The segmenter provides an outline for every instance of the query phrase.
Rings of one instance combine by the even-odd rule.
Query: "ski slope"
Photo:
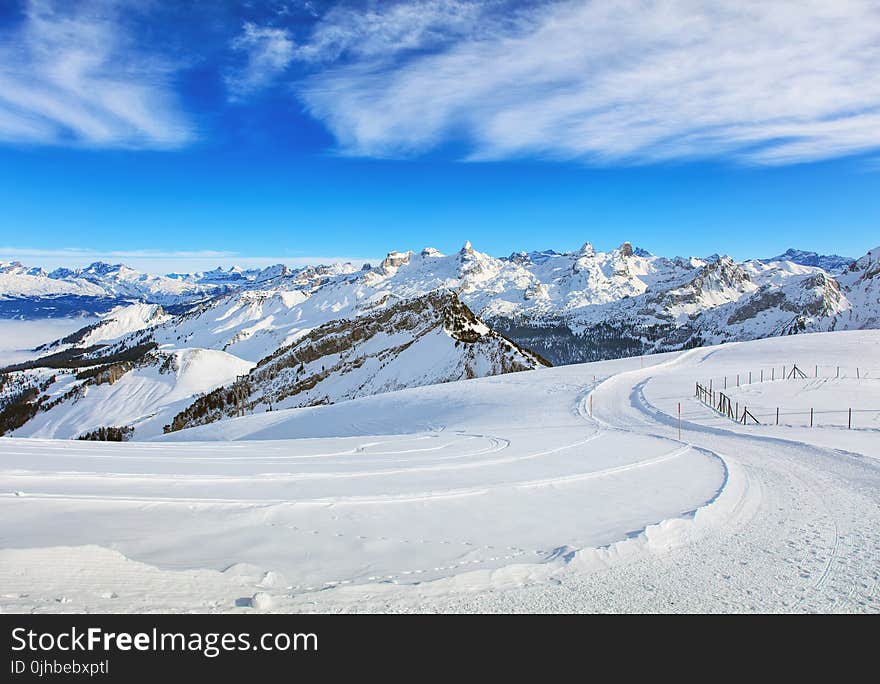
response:
[[[167,369],[158,361],[136,367],[111,384],[82,385],[80,394],[70,402],[62,403],[47,411],[41,412],[13,433],[18,437],[33,437],[71,439],[102,426],[133,426],[139,439],[163,434],[163,428],[181,410],[190,404],[194,396],[231,382],[240,374],[246,373],[255,365],[230,354],[219,350],[183,348],[166,353]],[[44,370],[43,376],[54,375],[57,379],[46,391],[50,397],[62,396],[76,386],[74,373],[65,374]]]
[[[694,382],[775,364],[850,364],[880,368],[880,334],[875,331],[807,335],[697,349],[688,352],[541,370],[396,392],[332,405],[248,416],[167,435],[145,443],[110,444],[10,438],[0,439],[0,608],[6,611],[582,611],[879,611],[877,581],[880,570],[880,462],[874,429],[823,430],[794,426],[741,426],[721,417],[694,398]],[[792,386],[765,382],[763,401],[782,401]],[[678,403],[682,406],[681,440],[678,434]]]

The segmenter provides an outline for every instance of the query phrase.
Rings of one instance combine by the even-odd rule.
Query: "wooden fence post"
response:
[[[851,429],[852,417],[852,410],[850,407],[848,410],[848,429]]]
[[[811,406],[810,413],[810,427],[813,427],[813,422],[814,424],[813,416],[814,410]]]
[[[777,407],[776,410],[776,424],[778,427],[779,423],[779,407]]]

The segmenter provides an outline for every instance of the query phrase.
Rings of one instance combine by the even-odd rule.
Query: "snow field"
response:
[[[0,600],[3,610],[386,611],[663,611],[878,612],[880,569],[880,476],[874,431],[742,425],[723,419],[692,396],[696,380],[786,362],[880,366],[880,332],[851,332],[799,336],[697,349],[667,356],[549,369],[397,392],[328,406],[244,417],[168,435],[147,443],[75,445],[47,440],[2,439]],[[798,393],[794,384],[766,383],[760,391]],[[682,440],[677,440],[679,402],[682,407]]]
[[[661,520],[686,516],[716,496],[727,474],[722,463],[712,455],[665,438],[631,436],[598,428],[580,416],[576,407],[601,366],[518,374],[410,390],[323,407],[250,416],[168,435],[153,443],[75,443],[33,439],[4,439],[0,502],[17,524],[0,525],[6,547],[66,546],[100,545],[122,553],[126,558],[168,570],[223,569],[241,562],[285,578],[281,598],[339,585],[405,584],[449,578],[474,571],[495,572],[514,564],[556,566],[575,550],[612,543]],[[220,436],[226,442],[183,441]],[[213,604],[197,602],[195,609],[211,610]]]

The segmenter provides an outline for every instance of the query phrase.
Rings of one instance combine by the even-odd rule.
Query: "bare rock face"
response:
[[[384,270],[394,269],[406,264],[408,264],[412,256],[412,251],[404,252],[399,252],[393,251],[388,253],[385,259],[382,261],[381,266]]]

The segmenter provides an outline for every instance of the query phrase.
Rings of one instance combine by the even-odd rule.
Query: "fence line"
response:
[[[744,404],[740,412],[739,402],[731,399],[724,391],[714,388],[714,377],[707,384],[695,383],[695,397],[720,415],[740,424],[771,424],[780,425],[780,418],[792,416],[809,416],[809,427],[816,426],[816,416],[826,416],[832,414],[842,414],[846,416],[846,428],[852,430],[853,414],[875,413],[880,415],[880,408],[876,409],[865,408],[823,409],[782,410],[777,406],[773,412],[769,407],[761,407],[750,409]],[[853,375],[841,375],[853,369],[843,369],[839,366],[825,366],[814,364],[812,368],[813,374],[808,373],[796,364],[784,364],[780,370],[779,377],[780,381],[796,379],[807,380],[812,378],[837,379],[880,380],[880,370],[856,367]],[[725,375],[720,385],[727,391],[729,381],[737,387],[769,381],[776,381],[777,375],[775,365],[766,374],[766,369],[736,373],[729,376]],[[820,369],[829,369],[834,374],[820,375]],[[770,418],[764,423],[759,418]],[[747,376],[749,382],[743,382]]]
[[[709,379],[708,388],[713,389],[723,389],[762,382],[791,379],[791,373],[795,372],[797,378],[802,379],[839,379],[880,380],[880,369],[816,364],[802,369],[795,364],[784,364],[756,370],[744,371]]]

